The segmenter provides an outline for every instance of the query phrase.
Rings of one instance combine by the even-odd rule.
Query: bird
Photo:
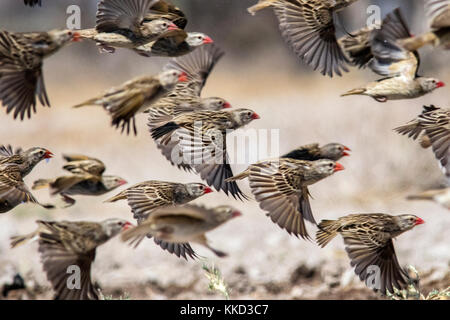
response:
[[[147,13],[144,18],[144,23],[150,21],[161,19],[165,19],[170,21],[174,23],[177,27],[181,29],[185,29],[188,22],[186,16],[181,9],[172,4],[162,0],[160,0],[150,8],[150,12]]]
[[[335,74],[342,76],[342,72],[347,72],[346,64],[349,62],[336,40],[335,14],[340,11],[349,6],[358,0],[335,0],[331,1],[313,0],[261,0],[256,4],[247,10],[253,15],[258,11],[268,7],[272,7],[278,20],[280,29],[282,36],[298,57],[315,70],[319,69],[322,74],[331,77]]]
[[[40,203],[33,195],[23,180],[21,169],[20,165],[7,163],[5,164],[0,164],[0,214],[8,212],[15,208],[17,206],[21,204],[30,202],[41,206],[47,209],[51,209],[55,206]]]
[[[183,82],[187,81],[187,77],[185,73],[177,70],[166,70],[155,76],[141,76],[128,81],[119,86],[111,88],[100,95],[74,106],[74,108],[78,108],[93,105],[101,106],[109,113],[112,118],[112,125],[117,128],[121,127],[122,132],[126,131],[129,135],[131,128],[136,136],[137,134],[135,119],[136,114],[145,111],[148,106],[164,96],[173,89],[178,82]]]
[[[133,225],[125,220],[113,218],[98,222],[76,221],[44,221],[40,220],[36,221],[39,229],[27,235],[14,237],[10,240],[13,248],[23,244],[35,238],[38,238],[38,249],[41,257],[41,261],[48,280],[51,284],[54,294],[54,300],[98,300],[100,296],[99,290],[93,284],[91,278],[91,266],[95,259],[97,247],[103,244],[123,231],[125,231]],[[78,287],[77,280],[73,280],[79,271],[78,278]]]
[[[146,15],[150,12],[151,7],[158,3],[158,0],[101,0],[98,4],[95,29],[89,29],[81,30],[80,34],[83,39],[90,39],[95,41],[101,52],[115,53],[115,48],[125,48],[132,49],[155,40],[163,34],[169,31],[179,29],[176,25],[169,20],[163,18],[150,20],[146,19]]]
[[[46,90],[44,81],[42,68],[44,59],[55,53],[70,42],[78,42],[80,39],[80,33],[69,30],[54,30],[47,32],[28,32],[22,33],[3,30],[0,33],[0,99],[8,114],[12,112],[15,120],[18,116],[22,121],[26,116],[31,119],[31,113],[36,111],[37,98],[42,106],[50,107],[50,103]]]
[[[258,114],[251,110],[242,108],[230,111],[198,111],[179,115],[160,127],[151,129],[152,138],[161,145],[166,147],[161,150],[168,153],[164,156],[170,157],[172,164],[180,164],[186,167],[194,169],[209,186],[213,186],[218,191],[223,190],[226,195],[230,194],[236,199],[247,199],[247,196],[242,192],[234,181],[230,182],[224,180],[233,176],[227,151],[226,134],[244,126],[255,120],[260,118]]]
[[[450,0],[425,0],[425,8],[430,24],[431,31],[425,33],[411,38],[402,40],[401,43],[404,47],[406,49],[411,51],[416,50],[428,44],[435,46],[435,47],[440,46],[446,49],[450,49]]]
[[[304,219],[316,225],[309,200],[310,194],[307,187],[339,171],[344,170],[344,167],[339,163],[328,159],[324,159],[313,161],[297,160],[288,158],[277,158],[275,159],[264,160],[251,165],[243,172],[233,177],[227,179],[226,181],[236,181],[248,178],[250,187],[253,194],[261,209],[267,212],[267,216],[281,228],[286,230],[290,234],[306,239],[310,238],[308,234]]]
[[[439,162],[441,168],[446,178],[448,183],[450,183],[450,164],[449,160],[450,154],[450,108],[445,109],[431,105],[429,106],[424,106],[421,114],[417,117],[405,125],[395,128],[394,130],[403,135],[407,135],[415,141],[418,137],[421,141],[421,145],[426,148],[431,146],[436,158]]]
[[[144,113],[148,113],[148,124],[150,128],[156,127],[183,113],[191,112],[203,109],[217,111],[226,108],[230,108],[231,104],[222,98],[216,97],[201,98],[201,92],[206,83],[209,76],[215,66],[225,53],[217,46],[211,45],[209,46],[204,46],[197,50],[191,53],[178,58],[174,58],[163,68],[166,70],[177,70],[183,72],[187,75],[187,81],[183,82],[177,83],[174,89],[163,98],[152,104]]]
[[[364,283],[370,288],[380,292],[386,295],[388,291],[393,294],[395,289],[400,290],[407,289],[409,282],[409,278],[407,272],[399,266],[392,239],[413,228],[416,226],[425,223],[422,219],[414,215],[406,214],[395,216],[382,213],[374,213],[372,214],[351,214],[340,218],[336,220],[322,220],[319,224],[316,239],[319,246],[323,248],[339,233],[343,238],[347,253],[351,262],[351,266],[355,268],[355,272]]]
[[[411,36],[407,25],[399,9],[398,8],[387,15],[379,29],[376,28],[370,32],[370,43],[371,53],[373,57],[367,56],[367,51],[361,50],[359,55],[361,64],[370,59],[367,65],[376,73],[385,77],[377,81],[368,83],[367,85],[351,90],[340,96],[361,95],[369,96],[379,102],[385,102],[389,100],[410,99],[419,97],[431,92],[445,85],[443,82],[436,79],[423,77],[418,74],[418,70],[420,62],[419,53],[406,50],[398,43],[399,39],[409,38]],[[353,58],[353,62],[358,61]]]
[[[148,233],[169,243],[176,244],[181,244],[191,242],[200,244],[206,247],[219,257],[226,257],[227,254],[210,246],[204,233],[211,231],[233,218],[241,216],[240,212],[229,206],[220,206],[210,209],[201,206],[193,205],[185,205],[183,206],[173,206],[155,210],[148,218],[136,227],[128,230],[120,236],[124,242],[129,242],[137,246]]]
[[[26,150],[22,150],[22,148],[18,148],[14,151],[10,145],[6,146],[2,145],[0,148],[0,165],[9,164],[14,164],[18,166],[20,173],[23,178],[29,174],[34,168],[40,162],[45,159],[48,160],[53,157],[53,153],[47,149],[39,147],[34,147]]]
[[[153,57],[157,56],[164,57],[178,57],[189,53],[204,45],[214,43],[211,37],[203,33],[197,32],[186,32],[183,30],[180,29],[176,30],[172,30],[164,33],[156,40],[137,47],[133,49],[135,52],[144,57]]]
[[[24,4],[28,6],[33,7],[37,5],[41,6],[42,4],[42,0],[24,0]]]
[[[128,182],[119,176],[107,175],[103,175],[106,168],[103,162],[100,160],[83,155],[68,154],[62,156],[68,163],[62,167],[72,175],[61,176],[54,179],[40,179],[35,181],[32,188],[33,190],[45,188],[49,188],[52,196],[59,194],[68,207],[73,205],[77,202],[71,196],[77,195],[94,196],[102,195],[111,191],[127,183]]]
[[[128,204],[131,208],[135,218],[139,224],[143,223],[146,219],[152,215],[153,211],[168,206],[177,206],[185,204],[213,191],[206,185],[199,183],[189,183],[185,184],[172,182],[160,181],[151,180],[139,183],[121,192],[115,196],[105,201],[110,203],[122,200],[127,200]],[[183,257],[186,261],[188,257],[195,259],[197,256],[189,243],[183,243],[177,244],[169,243],[158,238],[154,238],[154,242],[163,249],[179,257]],[[153,236],[149,235],[150,239]]]
[[[427,190],[419,193],[407,196],[408,201],[409,200],[426,200],[433,201],[439,204],[445,208],[449,210],[450,210],[450,187],[445,187],[447,188],[435,189]]]
[[[339,143],[330,143],[320,147],[318,143],[314,143],[307,145],[301,146],[297,148],[280,157],[282,158],[289,158],[299,160],[316,161],[314,160],[327,159],[337,161],[341,159],[342,157],[351,155],[346,151],[351,151],[349,148]]]

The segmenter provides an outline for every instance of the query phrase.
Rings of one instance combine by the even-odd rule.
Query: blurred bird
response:
[[[196,51],[182,57],[173,59],[163,68],[166,70],[177,70],[187,75],[187,81],[178,83],[172,91],[165,97],[152,104],[145,112],[149,114],[148,122],[149,128],[154,128],[161,125],[170,120],[175,116],[185,113],[200,110],[210,110],[217,111],[222,109],[231,107],[230,103],[219,97],[201,98],[201,93],[211,72],[224,53],[221,49],[214,45],[202,47]]]
[[[176,70],[166,70],[155,76],[143,76],[130,80],[119,86],[110,89],[101,95],[74,106],[76,108],[92,105],[102,106],[112,116],[112,125],[117,128],[120,127],[129,134],[131,125],[133,129],[134,134],[137,135],[137,130],[135,120],[135,115],[143,111],[154,102],[161,98],[174,88],[177,83],[187,81],[186,73]]]
[[[289,158],[297,160],[302,160],[313,161],[323,159],[327,159],[335,161],[339,161],[342,157],[351,155],[346,151],[351,151],[349,148],[339,143],[330,143],[320,147],[318,143],[313,144],[305,145],[295,149],[284,155],[280,158]]]
[[[145,17],[149,13],[152,6],[159,2],[157,0],[101,0],[99,3],[96,18],[96,29],[91,29],[81,30],[80,34],[82,38],[95,40],[101,51],[115,53],[115,48],[127,48],[131,49],[155,40],[161,35],[171,30],[178,30],[177,26],[169,20],[163,19],[146,20]]]
[[[128,204],[131,208],[135,219],[141,224],[152,215],[154,211],[163,207],[183,205],[198,198],[208,193],[212,192],[212,189],[200,183],[190,183],[186,184],[160,181],[146,181],[135,185],[121,192],[117,195],[105,201],[108,202],[115,202],[121,200],[127,200]],[[189,243],[183,243],[177,244],[169,243],[158,238],[155,238],[154,241],[165,250],[179,257],[183,257],[187,260],[188,255],[193,259],[197,256]],[[147,237],[152,238],[151,233]]]
[[[377,213],[373,214],[353,214],[339,218],[338,220],[322,220],[319,224],[319,229],[316,235],[316,239],[319,246],[324,247],[339,233],[343,237],[347,253],[351,261],[351,266],[355,268],[355,272],[364,283],[370,288],[379,291],[383,294],[394,293],[394,289],[401,290],[408,288],[408,275],[405,270],[401,268],[397,259],[392,239],[420,224],[425,223],[422,219],[413,215],[405,215],[393,216],[386,214]]]
[[[27,5],[31,7],[36,6],[34,5],[38,5],[41,6],[42,4],[42,0],[24,0],[25,5]]]
[[[68,30],[54,30],[47,32],[15,33],[7,31],[0,31],[0,99],[8,114],[13,111],[15,120],[19,115],[22,121],[26,115],[30,118],[32,110],[36,113],[36,98],[40,100],[41,105],[50,107],[50,105],[45,86],[42,69],[43,60],[56,52],[71,41],[79,41],[79,33]]]
[[[235,182],[226,182],[225,180],[233,176],[227,152],[226,134],[233,130],[240,128],[248,124],[254,120],[261,118],[254,111],[247,109],[238,109],[231,111],[199,111],[180,115],[163,125],[151,130],[152,138],[159,144],[164,146],[163,151],[166,158],[170,157],[172,164],[180,164],[187,168],[193,168],[209,185],[214,187],[217,191],[223,190],[226,194],[230,193],[235,199],[246,199],[246,197],[239,188]]]
[[[53,157],[53,153],[48,150],[44,148],[36,147],[31,148],[25,151],[19,148],[14,152],[11,146],[5,146],[1,145],[0,148],[0,165],[9,164],[13,164],[18,166],[20,173],[23,178],[31,172],[38,163],[45,159],[49,159]]]
[[[106,168],[102,161],[82,155],[64,155],[64,159],[68,162],[62,168],[72,173],[71,175],[62,176],[55,179],[40,179],[34,182],[32,189],[49,188],[51,196],[59,194],[68,207],[74,205],[76,201],[69,196],[73,195],[98,196],[111,191],[127,183],[122,177],[115,176],[103,175]]]
[[[429,106],[425,106],[421,114],[407,124],[394,129],[398,133],[405,135],[415,140],[420,137],[422,147],[426,148],[431,146],[436,158],[437,158],[447,180],[450,183],[450,119],[450,108],[444,109],[431,105]]]
[[[267,7],[272,7],[278,19],[281,32],[283,37],[299,58],[316,70],[319,69],[322,74],[332,77],[334,73],[341,76],[343,71],[347,72],[348,70],[345,65],[348,61],[337,42],[334,18],[335,14],[358,0],[336,0],[332,1],[312,0],[260,0],[257,4],[247,9],[253,15],[258,11]]]
[[[7,164],[0,164],[0,213],[5,213],[13,209],[17,206],[21,204],[29,202],[37,204],[47,209],[53,208],[53,205],[47,205],[39,203],[31,193],[27,186],[25,185],[21,171],[22,169],[19,165],[6,163]]]
[[[431,31],[418,36],[402,40],[401,43],[406,49],[412,51],[417,50],[423,46],[429,44],[436,47],[441,46],[448,50],[450,47],[450,0],[425,0],[425,9],[430,22]]]
[[[373,54],[371,50],[371,35],[373,31],[380,27],[379,25],[375,24],[370,26],[365,27],[353,32],[338,39],[338,43],[344,52],[348,57],[352,65],[360,68],[365,68],[369,63],[373,57]]]
[[[290,234],[301,237],[304,239],[309,239],[309,237],[304,220],[316,224],[309,201],[310,194],[307,187],[331,175],[336,172],[345,169],[342,165],[331,160],[325,159],[314,161],[308,161],[285,158],[279,158],[280,159],[265,160],[252,165],[245,171],[225,181],[234,181],[248,178],[252,192],[261,209],[265,210],[273,222]]]
[[[183,30],[173,30],[165,33],[156,40],[135,48],[134,51],[140,55],[146,57],[162,56],[163,57],[178,57],[187,54],[204,45],[213,43],[213,40],[205,34],[197,32],[191,32],[187,33]]]
[[[176,25],[179,29],[185,29],[188,21],[184,13],[177,7],[172,4],[162,0],[160,0],[155,4],[151,7],[150,12],[147,13],[144,18],[144,23],[149,21],[153,21],[159,19],[165,19],[170,21]]]
[[[14,248],[37,237],[39,244],[39,251],[41,255],[41,261],[43,264],[43,268],[55,294],[54,300],[99,300],[99,291],[93,284],[91,278],[91,266],[95,259],[97,247],[103,244],[121,232],[126,230],[132,226],[129,222],[121,219],[109,219],[102,222],[86,222],[82,221],[78,222],[62,221],[58,222],[52,221],[36,221],[38,225],[38,229],[33,233],[23,236],[13,237],[10,245]],[[80,272],[78,276],[80,286],[78,288],[73,278],[77,271]]]
[[[138,226],[127,231],[122,234],[122,241],[129,241],[137,246],[148,233],[169,243],[178,244],[182,244],[192,242],[200,244],[208,248],[219,257],[225,257],[227,254],[211,247],[208,243],[205,233],[214,229],[231,219],[240,216],[240,212],[229,206],[221,206],[210,209],[194,205],[184,205],[186,206],[168,207],[156,210],[144,221]]]
[[[450,187],[446,187],[448,188],[437,189],[424,191],[417,194],[411,195],[410,195],[406,198],[409,200],[428,200],[433,201],[450,210]]]
[[[444,86],[444,83],[434,78],[426,78],[418,75],[418,70],[420,62],[420,58],[417,52],[410,52],[398,44],[398,40],[410,37],[409,29],[403,18],[398,8],[384,18],[380,29],[374,29],[370,34],[370,46],[373,57],[372,59],[366,50],[359,49],[359,54],[354,53],[353,61],[363,66],[369,58],[368,66],[376,73],[386,77],[375,82],[372,82],[362,87],[351,90],[340,96],[359,95],[367,95],[379,102],[385,102],[389,100],[409,99],[419,97],[431,92],[436,89]]]

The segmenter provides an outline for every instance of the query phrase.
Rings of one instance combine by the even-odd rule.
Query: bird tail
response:
[[[171,121],[159,127],[155,128],[151,130],[151,134],[153,139],[156,140],[165,136],[178,129],[180,126],[174,122]]]
[[[341,94],[341,97],[345,96],[356,95],[360,95],[365,93],[366,91],[366,89],[364,88],[355,88],[357,89],[353,89],[343,94]]]
[[[414,37],[401,40],[401,43],[404,48],[410,51],[415,51],[424,46],[428,44],[433,45],[435,45],[438,41],[439,40],[437,36],[432,32],[430,32]]]
[[[319,223],[318,227],[319,229],[316,234],[316,240],[319,246],[324,247],[336,236],[339,228],[339,224],[337,220],[323,220]]]
[[[421,193],[407,196],[407,199],[410,200],[433,200],[434,196],[441,190],[429,190]]]
[[[77,30],[77,31],[82,39],[94,39],[94,37],[99,33],[93,28],[89,29]]]
[[[264,9],[275,4],[278,0],[259,0],[258,3],[248,8],[247,10],[250,14],[255,15],[257,11]]]
[[[32,188],[33,190],[37,190],[45,188],[50,188],[51,184],[53,181],[54,180],[46,179],[40,179],[35,181],[34,182]]]
[[[110,203],[115,202],[120,200],[124,200],[127,199],[127,195],[126,190],[121,192],[115,196],[104,201],[104,202],[108,202]]]
[[[248,169],[241,173],[232,177],[225,179],[225,182],[231,182],[245,179],[246,178],[250,175],[250,170]]]
[[[150,230],[152,229],[152,225],[150,225],[150,229],[148,224],[141,224],[143,225],[138,225],[138,226],[125,231],[121,234],[121,238],[123,242],[129,242],[129,244],[136,248],[149,233],[149,228]]]
[[[94,98],[90,99],[82,103],[78,104],[72,107],[74,108],[78,108],[88,106],[96,105],[98,103],[96,103],[98,99],[99,98]]]
[[[37,232],[32,232],[32,233],[22,236],[15,236],[10,238],[11,242],[10,241],[11,248],[15,248],[24,244],[30,241],[35,237],[37,236]]]

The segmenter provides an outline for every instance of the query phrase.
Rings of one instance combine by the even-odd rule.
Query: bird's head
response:
[[[310,170],[308,170],[308,174],[312,176],[307,179],[313,181],[317,181],[324,178],[329,176],[338,171],[344,170],[344,168],[341,164],[331,160],[326,159],[322,159],[322,160],[313,161]]]
[[[339,143],[330,143],[321,147],[321,154],[324,158],[336,161],[340,159],[345,156],[349,156],[350,154],[346,151],[351,151],[349,148]]]
[[[260,119],[260,116],[255,112],[249,109],[237,109],[232,111],[232,113],[235,124],[237,124],[237,127],[241,127],[248,124],[254,120],[259,119]]]
[[[231,104],[225,100],[221,98],[217,97],[211,97],[207,98],[203,98],[201,101],[202,108],[206,110],[217,111],[228,108],[231,108]]]
[[[115,189],[120,186],[127,184],[127,181],[122,178],[118,176],[108,176],[106,175],[102,177],[102,180],[103,184],[108,191],[111,191]]]
[[[438,88],[444,87],[445,86],[444,82],[438,80],[434,78],[418,78],[419,83],[424,92],[430,92]]]
[[[105,233],[106,233],[108,237],[113,237],[120,233],[120,232],[125,231],[134,226],[133,225],[133,224],[125,220],[116,218],[113,218],[105,220],[101,223]]]
[[[165,19],[157,19],[149,22],[144,23],[142,26],[142,32],[144,36],[159,35],[164,33],[168,31],[177,30],[178,28],[176,25],[169,20]]]
[[[242,213],[234,208],[230,206],[219,206],[213,209],[213,210],[215,217],[217,221],[222,223],[237,217],[242,216]]]
[[[48,150],[44,148],[39,147],[35,147],[30,149],[29,149],[21,153],[31,164],[35,165],[41,161],[45,159],[49,159],[53,157],[53,153]]]
[[[396,221],[398,225],[402,231],[406,231],[411,229],[417,225],[419,225],[424,223],[426,222],[422,219],[414,215],[404,214],[405,215],[400,215],[395,217]]]
[[[57,46],[61,46],[69,42],[70,41],[74,42],[78,42],[81,41],[80,33],[76,31],[72,30],[53,30],[48,32],[49,35],[52,40]]]
[[[203,184],[199,183],[190,183],[186,184],[186,189],[190,197],[195,198],[199,197],[205,194],[213,192],[213,190],[209,187]]]
[[[209,44],[214,42],[210,37],[202,33],[194,32],[190,32],[192,33],[188,33],[188,35],[185,41],[192,47],[196,47],[200,46],[204,44]]]
[[[173,69],[170,70],[167,70],[163,72],[158,75],[158,79],[163,87],[169,90],[175,86],[178,82],[184,82],[188,81],[187,74],[181,71]]]

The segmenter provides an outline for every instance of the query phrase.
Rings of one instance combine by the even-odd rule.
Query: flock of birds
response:
[[[343,237],[347,253],[357,275],[365,282],[371,277],[370,266],[378,266],[380,283],[375,289],[383,294],[407,288],[410,283],[409,276],[397,260],[392,239],[425,222],[415,215],[355,214],[317,223],[312,212],[308,187],[345,168],[337,161],[349,154],[350,148],[338,143],[304,145],[278,158],[259,161],[240,174],[234,175],[228,162],[226,134],[261,118],[251,109],[233,109],[225,99],[218,97],[201,97],[201,91],[214,67],[223,55],[223,51],[206,34],[184,31],[187,21],[185,14],[177,7],[162,0],[101,0],[98,5],[96,27],[88,30],[55,30],[47,32],[17,33],[0,30],[0,99],[7,112],[23,119],[36,111],[37,99],[44,106],[50,106],[42,73],[43,60],[69,43],[85,39],[95,42],[102,52],[112,53],[119,48],[132,50],[141,55],[173,57],[158,75],[138,77],[75,106],[100,105],[110,115],[112,124],[124,131],[137,133],[135,117],[140,111],[147,114],[150,133],[161,152],[175,167],[198,174],[206,183],[182,183],[159,181],[144,181],[124,190],[106,201],[111,202],[127,200],[138,226],[121,219],[109,219],[102,222],[74,221],[37,221],[38,228],[29,235],[13,237],[10,244],[14,247],[37,238],[43,267],[57,299],[99,299],[99,291],[92,283],[90,273],[97,247],[119,234],[124,241],[136,246],[147,237],[165,250],[185,259],[198,257],[189,243],[202,244],[221,258],[227,254],[210,246],[204,234],[242,214],[231,206],[209,208],[188,203],[213,191],[211,187],[242,201],[249,199],[237,185],[237,180],[248,179],[251,190],[260,207],[275,224],[295,236],[310,240],[305,220],[318,227],[316,238],[318,245],[323,247],[338,234]],[[419,76],[419,55],[416,50],[426,44],[450,48],[450,0],[423,0],[431,22],[431,31],[413,38],[399,8],[388,14],[379,26],[367,27],[336,40],[335,14],[357,0],[261,0],[248,11],[253,14],[264,8],[272,8],[278,19],[282,35],[301,60],[330,77],[348,70],[346,65],[368,67],[384,78],[348,92],[343,95],[367,95],[380,102],[419,97],[445,85],[440,80]],[[68,206],[75,205],[75,195],[99,196],[128,183],[120,177],[104,174],[106,168],[101,160],[82,155],[68,154],[64,156],[67,175],[34,181],[32,189],[49,188],[51,195],[59,195]],[[33,195],[23,180],[41,160],[51,158],[53,154],[45,148],[15,149],[3,145],[0,149],[0,213],[5,213],[28,201],[49,209],[54,208],[54,204],[42,204]],[[415,120],[395,130],[415,139],[420,137],[422,147],[432,147],[448,178],[450,174],[449,154],[450,140],[450,110],[427,105]],[[80,289],[69,289],[67,267],[77,265],[82,272]],[[446,198],[445,204],[450,207],[450,190],[430,190],[413,198]],[[41,4],[41,0],[24,0],[27,5]]]

